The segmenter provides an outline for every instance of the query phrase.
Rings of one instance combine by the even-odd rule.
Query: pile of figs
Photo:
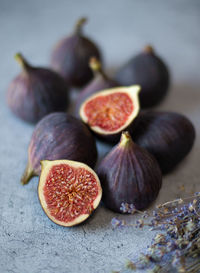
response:
[[[21,73],[10,83],[7,93],[7,102],[9,107],[15,115],[27,122],[37,123],[32,135],[28,150],[28,162],[20,182],[26,185],[33,176],[39,176],[38,194],[41,205],[47,216],[55,223],[64,226],[73,226],[86,220],[102,201],[107,208],[117,213],[129,213],[123,206],[141,210],[148,208],[158,195],[162,184],[162,175],[170,172],[183,160],[190,151],[193,145],[195,137],[195,128],[188,118],[178,113],[149,110],[145,109],[156,105],[162,101],[168,92],[170,81],[170,74],[167,66],[150,45],[146,46],[140,53],[133,57],[117,71],[116,75],[112,78],[106,74],[103,67],[101,51],[95,42],[83,35],[83,27],[87,18],[81,18],[76,24],[73,33],[59,41],[54,48],[51,57],[51,68],[33,66],[19,53],[15,56],[22,69]],[[97,138],[113,145],[109,153],[96,165],[98,158],[96,143]],[[79,87],[76,101],[72,101],[70,87]],[[69,107],[74,102],[74,116],[67,112]]]

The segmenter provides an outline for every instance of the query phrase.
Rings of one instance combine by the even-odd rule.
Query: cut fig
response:
[[[39,181],[38,190],[39,199],[42,207],[47,216],[55,223],[62,226],[73,226],[78,224],[87,219],[95,208],[99,205],[102,195],[101,185],[98,177],[94,171],[89,167],[86,164],[75,161],[65,160],[59,160],[51,161],[45,160],[41,162],[42,170]]]
[[[133,121],[139,113],[140,106],[139,105],[138,94],[140,90],[140,86],[135,85],[128,87],[119,87],[108,89],[101,91],[96,94],[91,96],[84,102],[82,104],[80,108],[80,115],[83,121],[96,133],[102,136],[106,136],[119,134],[123,130],[127,128]]]

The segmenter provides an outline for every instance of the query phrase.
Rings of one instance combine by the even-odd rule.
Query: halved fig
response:
[[[65,160],[58,160],[52,161],[44,160],[40,162],[42,167],[38,188],[39,199],[42,207],[47,216],[55,223],[62,226],[73,226],[78,224],[87,219],[95,208],[99,205],[102,195],[102,188],[98,177],[94,171],[89,167],[86,164],[75,161]]]
[[[118,134],[128,127],[129,127],[138,114],[140,109],[138,95],[141,86],[135,85],[128,87],[119,87],[108,89],[101,91],[96,94],[91,96],[84,102],[82,104],[80,108],[80,116],[85,123],[96,133],[102,136],[107,136],[111,135],[113,136]]]

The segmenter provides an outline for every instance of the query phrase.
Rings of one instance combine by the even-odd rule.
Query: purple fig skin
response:
[[[94,42],[89,39],[82,34],[81,28],[83,23],[87,20],[83,17],[76,25],[75,33],[70,36],[63,39],[57,44],[53,50],[51,58],[51,67],[60,74],[62,75],[68,85],[74,87],[81,87],[88,83],[93,77],[93,73],[88,64],[91,57],[95,57],[101,61],[101,55],[100,51]]]
[[[24,59],[21,54],[17,54],[16,57],[23,58],[19,61],[22,62],[23,70],[10,84],[7,91],[7,104],[14,114],[23,120],[30,123],[35,123],[37,122],[46,115],[52,112],[61,111],[65,111],[67,108],[69,100],[68,97],[68,89],[66,84],[64,80],[56,73],[50,70],[45,68],[35,67],[30,66]]]
[[[123,132],[122,136],[119,144],[114,147],[100,163],[97,170],[97,174],[100,179],[103,191],[103,201],[106,207],[112,210],[112,211],[122,213],[120,208],[123,203],[133,204],[137,210],[141,210],[147,208],[156,198],[162,185],[162,175],[158,164],[154,157],[145,150],[134,143],[131,138],[128,132]]]
[[[70,115],[63,112],[55,112],[57,113],[52,113],[43,118],[36,126],[32,135],[28,151],[28,164],[24,174],[21,181],[23,185],[24,184],[29,183],[28,182],[32,176],[39,175],[41,171],[40,160],[52,160],[65,159],[77,161],[82,162],[93,168],[95,166],[97,158],[97,152],[95,139],[88,129],[87,126],[78,119]]]
[[[144,51],[134,57],[117,72],[115,79],[122,85],[126,85],[126,86],[134,84],[139,84],[142,88],[140,94],[140,102],[142,108],[147,108],[152,107],[158,104],[163,100],[167,93],[169,86],[170,82],[170,78],[169,71],[166,65],[161,58],[156,55],[153,50],[151,46],[146,46]]]
[[[192,123],[184,116],[180,114],[172,112],[165,112],[147,111],[149,112],[140,113],[136,119],[136,125],[132,133],[132,137],[135,143],[149,151],[157,160],[164,175],[165,174],[173,170],[183,159],[190,151],[192,149],[195,138],[195,129]]]

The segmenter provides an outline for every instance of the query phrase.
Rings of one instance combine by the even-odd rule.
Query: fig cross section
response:
[[[119,87],[108,89],[101,91],[94,95],[90,97],[81,105],[80,110],[80,115],[83,121],[89,125],[91,129],[97,133],[104,134],[115,134],[127,128],[134,119],[138,114],[139,110],[139,105],[138,94],[140,90],[140,86],[135,85],[128,87]]]
[[[94,171],[86,165],[75,161],[65,160],[61,160],[51,161],[45,160],[41,162],[42,168],[38,189],[39,198],[42,206],[45,212],[50,219],[57,224],[64,226],[73,226],[87,219],[92,212],[98,205],[101,199],[102,193],[100,182]]]

